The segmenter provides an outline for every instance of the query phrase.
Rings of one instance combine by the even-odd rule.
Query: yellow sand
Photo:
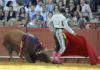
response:
[[[73,63],[69,64],[70,63],[65,63],[62,65],[60,65],[48,63],[39,62],[33,63],[21,62],[15,61],[13,62],[0,62],[0,70],[100,70],[100,64],[93,66],[92,66],[88,64],[77,64]]]

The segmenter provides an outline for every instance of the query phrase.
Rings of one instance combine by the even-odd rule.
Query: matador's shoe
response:
[[[63,64],[61,62],[53,61],[50,62],[53,64]]]

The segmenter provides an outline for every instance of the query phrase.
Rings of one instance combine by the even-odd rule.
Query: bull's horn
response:
[[[40,54],[44,52],[47,52],[55,50],[53,49],[44,49],[46,50],[42,50],[36,53],[36,54]]]

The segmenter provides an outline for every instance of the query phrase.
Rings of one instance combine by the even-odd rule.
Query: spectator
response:
[[[67,19],[68,21],[69,26],[73,29],[76,29],[78,25],[76,22],[77,22],[77,18],[75,18],[73,13],[69,13],[69,18]]]
[[[47,13],[45,5],[42,6],[43,12],[42,10],[41,14],[44,18],[44,21],[46,21],[48,15],[48,11]]]
[[[68,18],[68,16],[69,10],[67,6],[65,9],[65,17]]]
[[[44,17],[41,15],[40,11],[36,11],[38,12],[34,15],[32,16],[35,17],[36,17],[36,19],[41,21],[42,23],[44,21]]]
[[[9,14],[10,18],[15,18],[15,16],[16,12],[14,11],[13,10],[13,6],[10,6],[9,9]]]
[[[16,13],[15,17],[16,21],[22,21],[20,20],[24,19],[19,16],[19,12],[16,12]]]
[[[29,15],[30,14],[26,13],[25,14],[24,20],[25,19],[27,23],[31,20],[29,20]]]
[[[49,22],[53,15],[53,13],[51,12],[48,13],[47,24]]]
[[[32,6],[31,0],[27,5],[26,7],[25,5],[25,10],[28,14],[30,10],[31,12],[31,4]]]
[[[41,13],[43,9],[42,8],[42,4],[43,4],[42,0],[39,0],[37,5],[36,6],[35,11],[38,12],[36,11],[41,11]]]
[[[19,12],[21,10],[19,9],[25,6],[21,6],[23,5],[19,2],[21,0],[17,0],[16,5],[16,7],[14,7],[14,11]]]
[[[10,19],[9,14],[9,12],[8,11],[4,11],[3,21],[8,21]]]
[[[45,3],[45,5],[48,5],[49,4],[49,0],[46,0]]]
[[[28,3],[32,0],[21,0],[21,2],[24,7],[28,5]]]
[[[54,6],[55,8],[56,4],[54,4],[52,0],[49,0],[49,4],[46,5],[46,10],[49,12],[54,12]]]
[[[31,7],[31,11],[29,11],[29,19],[32,20],[33,15],[37,14],[36,13],[33,5],[31,5],[30,9]]]
[[[69,5],[69,13],[73,13],[73,15],[76,10],[76,6],[75,8],[74,1],[72,0],[70,0]]]
[[[37,25],[37,21],[36,17],[33,17],[31,23],[30,21],[27,25],[27,27],[32,27],[36,28],[40,26]]]
[[[88,21],[92,19],[93,19],[92,13],[89,5],[84,2],[86,1],[82,0],[80,2],[82,9],[82,17],[86,19]]]
[[[32,4],[33,5],[37,5],[37,0],[31,0]]]
[[[3,14],[2,7],[0,7],[0,20],[4,19],[3,18]]]
[[[59,1],[58,4],[59,9],[64,8],[65,8],[64,3],[63,5],[63,1]]]
[[[26,17],[25,16],[25,8],[23,7],[21,8],[20,9],[19,16],[22,18]]]
[[[20,26],[23,27],[27,27],[27,21],[24,19],[22,19]]]
[[[5,24],[5,26],[14,27],[18,27],[19,25],[15,19],[13,18],[12,18],[8,21],[9,22]]]
[[[98,15],[94,18],[94,22],[96,22],[100,21],[100,16]]]
[[[4,11],[9,11],[9,7],[12,6],[13,6],[13,2],[12,1],[8,1],[5,7],[4,6]]]
[[[0,0],[0,6],[4,7],[2,6],[4,6],[4,1],[2,0]]]
[[[13,2],[12,6],[15,7],[16,7],[16,0],[4,0],[5,4],[4,2],[5,6],[9,1],[12,1]]]
[[[81,6],[79,5],[77,5],[76,16],[79,21],[80,19],[81,18],[82,18]]]
[[[3,21],[3,13],[1,5],[0,8],[0,27],[3,26],[2,19]]]
[[[58,5],[56,5],[54,9],[53,15],[59,13]]]

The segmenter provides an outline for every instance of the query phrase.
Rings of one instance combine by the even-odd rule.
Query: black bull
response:
[[[32,63],[36,61],[37,60],[43,61],[44,62],[48,62],[46,63],[50,62],[50,60],[48,56],[43,52],[38,54],[37,53],[44,50],[37,38],[33,35],[32,34],[24,33],[23,31],[17,30],[11,30],[7,32],[6,33],[4,36],[4,40],[3,44],[7,50],[9,54],[10,58],[11,61],[13,59],[12,54],[13,50],[14,52],[15,50],[18,55],[20,51],[19,52],[21,41],[23,41],[23,46],[22,51],[20,56],[22,59],[26,59],[27,61]]]

